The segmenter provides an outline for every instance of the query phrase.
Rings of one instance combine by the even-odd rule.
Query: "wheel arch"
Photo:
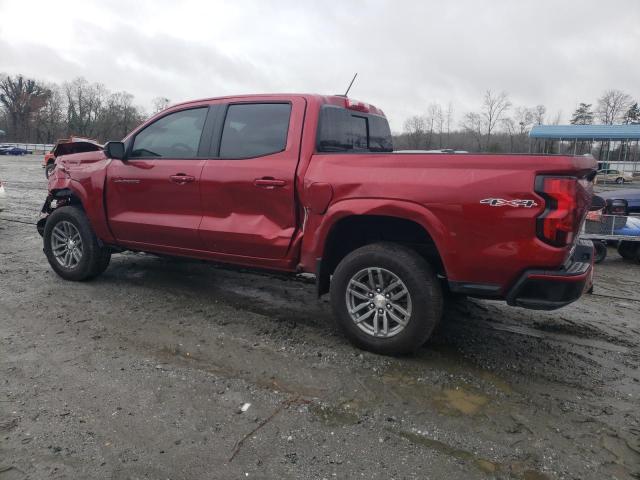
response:
[[[328,292],[330,277],[338,264],[346,255],[355,249],[368,244],[383,241],[393,242],[405,245],[415,250],[428,261],[440,276],[447,277],[447,261],[442,252],[445,241],[445,228],[435,215],[422,205],[400,200],[374,199],[358,199],[338,202],[329,208],[316,234],[315,256],[318,296]]]

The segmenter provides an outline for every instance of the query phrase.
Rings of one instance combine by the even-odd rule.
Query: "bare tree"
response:
[[[534,108],[534,121],[536,125],[543,125],[544,123],[545,116],[546,112],[546,108],[544,105],[540,104],[535,107]]]
[[[596,111],[599,120],[605,124],[612,124],[622,122],[624,115],[632,104],[634,99],[628,94],[619,90],[612,89],[604,92],[602,96],[598,100]]]
[[[153,108],[153,114],[159,113],[161,111],[165,109],[169,106],[170,102],[170,98],[164,97],[159,96],[161,97],[156,97],[152,100]]]
[[[518,133],[518,129],[516,121],[513,118],[508,117],[501,119],[501,124],[503,127],[509,138],[509,152],[515,152],[516,149],[515,144],[515,138]]]
[[[26,78],[21,75],[15,77],[3,76],[0,80],[0,103],[6,112],[9,122],[10,135],[17,140],[26,140],[30,135],[30,131],[34,117],[44,106],[51,93],[46,87],[35,80]]]
[[[416,115],[407,119],[404,123],[404,131],[407,137],[408,145],[410,149],[421,149],[424,145],[426,134],[426,119],[422,116]]]
[[[435,131],[438,136],[438,148],[443,148],[443,136],[445,120],[445,115],[442,108],[440,104],[436,102],[430,104],[429,109],[429,117],[431,120],[431,124],[435,127]],[[432,126],[432,131],[434,129]]]
[[[484,124],[482,115],[476,112],[470,112],[466,114],[462,123],[462,126],[464,130],[472,135],[475,140],[477,144],[477,150],[482,152],[483,123]]]
[[[67,122],[69,133],[90,137],[97,136],[98,132],[98,122],[107,99],[108,93],[103,85],[97,83],[91,84],[85,79],[80,77],[64,84],[64,88],[67,104]]]
[[[531,127],[535,120],[535,109],[524,107],[517,107],[514,112],[514,120],[517,127],[518,127],[519,133],[522,136],[526,135]]]
[[[449,148],[450,147],[450,143],[451,125],[453,123],[454,117],[454,111],[452,102],[449,102],[447,107],[446,116],[447,141],[447,148]]]
[[[133,103],[134,96],[126,92],[116,92],[108,96],[105,107],[101,113],[98,125],[98,136],[105,139],[119,139],[123,137],[143,120],[144,116],[139,108],[135,107]]]
[[[64,135],[66,128],[64,114],[64,99],[60,87],[54,83],[45,87],[51,92],[43,107],[35,116],[34,122],[35,126],[35,136],[29,139],[45,143],[53,143]]]
[[[500,122],[504,115],[509,109],[511,107],[511,103],[506,92],[502,92],[496,95],[491,90],[487,90],[484,96],[481,114],[484,121],[484,127],[487,138],[487,145],[491,144],[490,143],[491,136],[495,128]]]

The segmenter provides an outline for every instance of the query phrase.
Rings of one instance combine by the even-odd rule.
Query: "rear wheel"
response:
[[[44,231],[44,252],[52,268],[58,275],[67,280],[79,281],[88,280],[104,272],[109,265],[111,254],[109,249],[100,245],[85,214],[81,209],[71,206],[66,206],[54,210],[47,220]]]
[[[617,179],[616,177],[615,183],[618,184],[623,184],[624,182],[624,178],[622,177],[618,177]]]
[[[349,340],[359,347],[376,353],[393,355],[411,353],[425,343],[441,319],[443,306],[443,295],[438,279],[425,259],[412,250],[393,243],[377,243],[362,247],[352,252],[343,259],[335,270],[331,283],[331,303],[338,324]]]
[[[617,250],[620,256],[627,260],[640,260],[640,242],[625,241],[621,241],[618,245]]]
[[[50,162],[46,165],[45,170],[45,174],[46,178],[49,178],[53,172],[54,168],[55,170],[55,166],[54,162]]]

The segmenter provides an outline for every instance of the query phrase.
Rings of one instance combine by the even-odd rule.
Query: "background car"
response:
[[[69,138],[58,140],[56,144],[51,151],[45,154],[42,165],[45,170],[45,175],[48,179],[55,167],[55,160],[58,156],[84,152],[96,151],[100,150],[104,147],[94,139],[73,136]]]
[[[640,215],[640,189],[625,189],[623,190],[619,190],[604,192],[597,194],[605,200],[610,199],[610,200],[619,199],[626,200],[628,205],[628,215]]]
[[[0,212],[1,212],[5,209],[6,201],[6,193],[2,182],[0,179]]]
[[[629,173],[613,169],[604,169],[598,171],[595,179],[595,183],[612,183],[621,184],[631,182],[633,181],[633,175]]]
[[[31,154],[32,152],[20,147],[12,146],[4,146],[0,147],[0,155],[11,155],[18,156],[27,154]]]

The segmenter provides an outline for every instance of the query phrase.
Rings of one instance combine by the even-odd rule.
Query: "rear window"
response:
[[[268,155],[283,151],[286,145],[291,108],[290,103],[267,103],[265,104],[240,104],[230,105],[225,119],[220,148],[220,157],[232,159],[249,158]]]
[[[321,108],[318,132],[317,147],[318,152],[393,152],[393,144],[390,129],[386,118],[380,116],[351,111],[344,108],[330,105],[326,105]]]

